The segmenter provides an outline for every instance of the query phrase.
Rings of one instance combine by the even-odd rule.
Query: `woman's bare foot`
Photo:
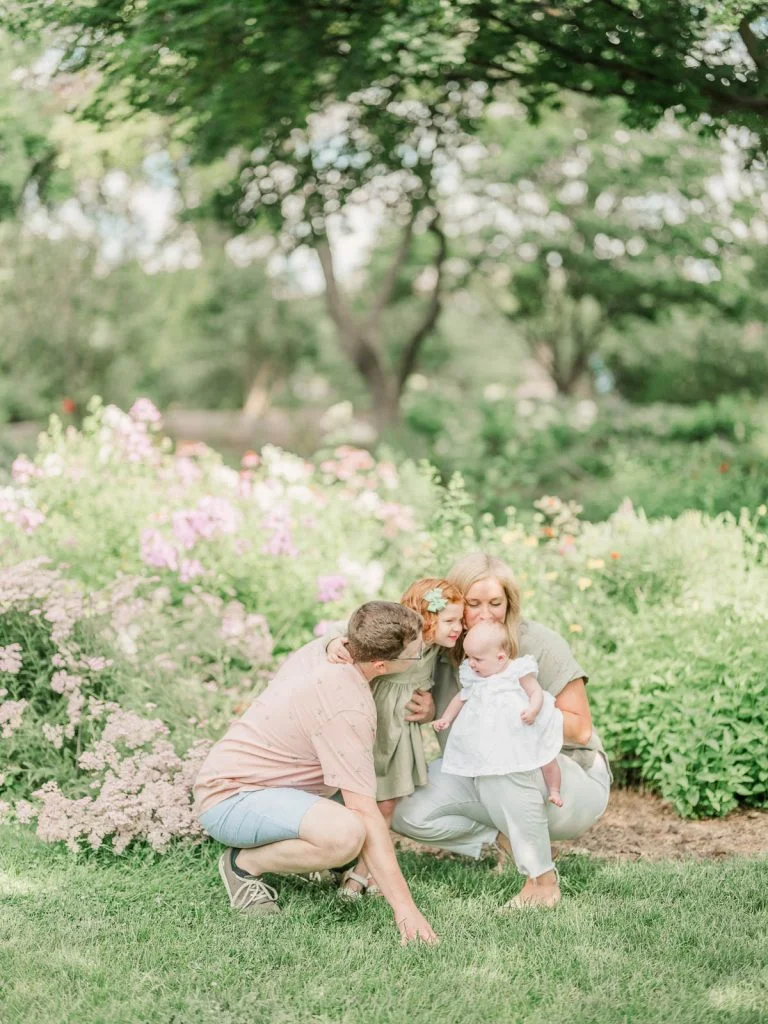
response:
[[[561,797],[560,792],[556,790],[552,790],[549,794],[548,798],[551,803],[556,806],[561,807],[563,806],[563,801]]]
[[[517,896],[507,902],[501,910],[507,910],[518,909],[529,906],[538,906],[551,908],[555,907],[561,898],[559,883],[559,878],[556,871],[552,870],[536,878],[528,878],[520,892]]]

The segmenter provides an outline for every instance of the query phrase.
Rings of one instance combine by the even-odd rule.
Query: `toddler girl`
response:
[[[453,725],[444,753],[442,771],[454,775],[473,777],[531,771],[540,768],[547,788],[550,802],[559,807],[564,806],[560,795],[561,773],[556,759],[562,745],[563,735],[562,713],[555,706],[553,696],[542,689],[537,679],[538,667],[534,658],[527,656],[511,659],[507,629],[500,623],[483,621],[469,630],[464,639],[465,662],[460,667],[461,691],[448,705],[442,717],[433,723],[436,731],[442,731]]]
[[[383,816],[390,823],[397,800],[411,794],[416,787],[427,784],[427,768],[420,724],[404,720],[414,689],[425,691],[432,689],[434,665],[441,651],[453,648],[462,632],[463,596],[458,588],[442,579],[426,578],[413,583],[401,598],[402,604],[418,612],[422,617],[424,647],[420,658],[413,661],[411,668],[401,673],[377,677],[372,683],[372,694],[377,710],[377,727],[374,748],[374,763],[377,781],[377,802]],[[375,891],[362,862],[344,876],[341,890],[345,895],[356,896],[367,889],[369,893]],[[343,637],[337,635],[327,643],[327,652],[330,661],[350,661]]]

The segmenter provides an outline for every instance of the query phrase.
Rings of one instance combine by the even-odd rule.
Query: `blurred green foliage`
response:
[[[588,520],[604,520],[628,497],[650,517],[675,516],[690,508],[713,514],[756,507],[768,501],[768,404],[740,396],[723,396],[715,402],[686,406],[659,404],[637,407],[615,398],[601,401],[560,399],[556,401],[515,400],[511,394],[464,404],[460,419],[454,413],[459,397],[435,386],[407,397],[405,417],[414,439],[409,451],[417,450],[436,465],[445,479],[460,470],[479,509],[500,518],[508,505],[524,507],[544,493],[579,502]]]

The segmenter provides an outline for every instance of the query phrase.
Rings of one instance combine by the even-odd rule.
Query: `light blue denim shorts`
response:
[[[218,803],[200,815],[199,820],[206,832],[216,840],[228,846],[239,848],[249,848],[258,847],[286,840],[298,838],[300,826],[305,814],[321,797],[298,789],[290,788],[267,788],[262,790],[240,792]]]

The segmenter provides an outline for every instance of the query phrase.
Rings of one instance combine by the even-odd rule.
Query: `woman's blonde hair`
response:
[[[510,568],[500,559],[478,550],[465,555],[454,564],[446,575],[446,579],[457,586],[465,596],[472,586],[483,579],[494,578],[500,583],[506,596],[507,606],[504,624],[509,637],[510,657],[515,658],[519,653],[519,625],[521,617],[521,604],[519,587]],[[454,650],[460,661],[463,656],[463,638],[460,638]]]

